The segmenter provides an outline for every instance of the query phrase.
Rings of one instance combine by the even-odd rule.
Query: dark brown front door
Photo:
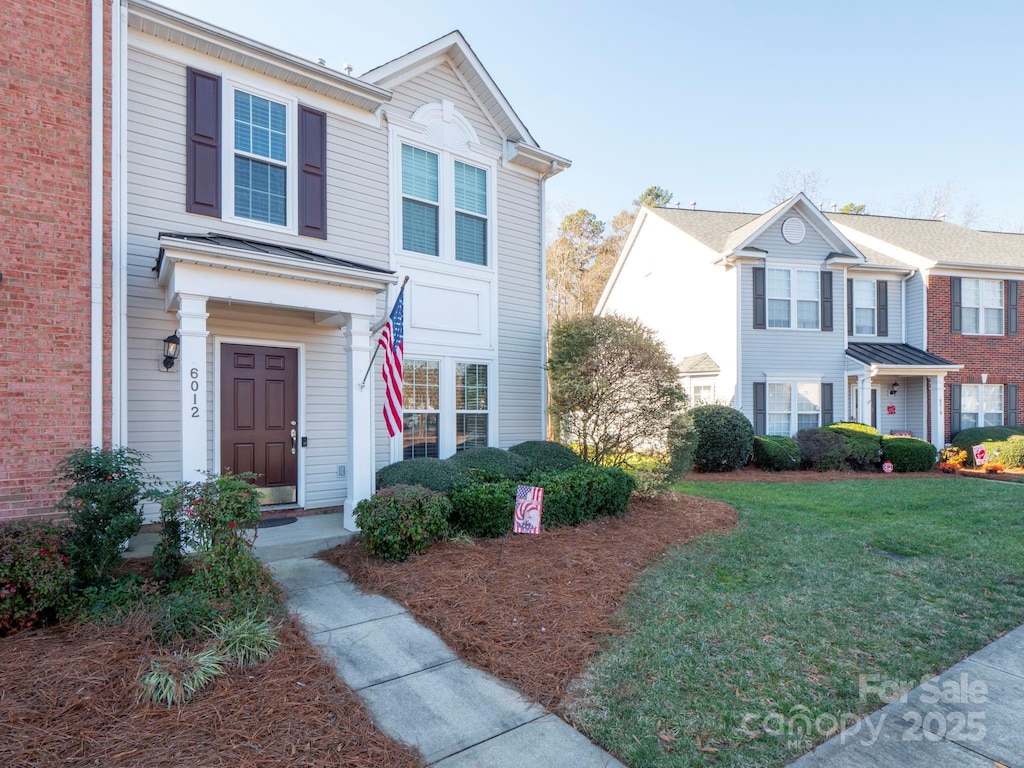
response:
[[[221,457],[222,471],[257,473],[259,477],[255,484],[261,487],[265,504],[295,503],[297,499],[297,484],[298,358],[296,349],[230,344],[221,346]]]

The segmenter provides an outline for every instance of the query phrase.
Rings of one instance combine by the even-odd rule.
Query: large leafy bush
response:
[[[362,532],[366,549],[371,555],[386,560],[403,561],[411,555],[424,552],[432,543],[447,535],[452,504],[444,494],[422,487],[400,485],[382,489],[369,499],[359,502],[355,509],[356,522]]]
[[[376,474],[376,487],[380,489],[403,485],[414,485],[445,493],[449,492],[456,485],[469,482],[471,478],[465,470],[458,465],[436,458],[418,457],[397,462],[379,469]]]
[[[534,472],[528,479],[528,484],[544,488],[542,525],[547,528],[578,524],[605,515],[622,515],[627,511],[635,483],[630,474],[618,468],[584,465],[572,469],[555,472]]]
[[[797,441],[791,438],[778,436],[755,436],[753,446],[753,462],[756,467],[766,471],[776,471],[795,470],[800,468],[800,450]]]
[[[15,522],[0,525],[0,637],[53,620],[69,599],[71,576],[68,557],[64,553],[64,530],[50,523]]]
[[[488,447],[478,447],[458,452],[445,461],[450,465],[456,467],[459,472],[469,474],[474,480],[493,481],[504,479],[516,481],[524,479],[532,469],[531,463],[525,458],[505,450]]]
[[[803,465],[818,471],[838,470],[843,468],[847,453],[847,442],[844,436],[837,431],[826,428],[813,428],[801,430],[797,433],[797,440]]]
[[[694,466],[698,471],[713,472],[728,471],[745,466],[751,456],[754,435],[752,426],[748,419],[738,410],[729,406],[719,405],[702,405],[689,410],[697,436],[697,441],[693,459]]]
[[[557,442],[542,440],[528,441],[512,446],[509,451],[529,461],[533,470],[552,470],[569,469],[582,463],[582,458],[570,448]]]
[[[874,470],[881,464],[881,437],[875,428],[858,423],[842,422],[832,424],[822,428],[829,430],[842,436],[845,444],[845,454],[843,458],[844,467],[855,470]]]
[[[1015,435],[1024,435],[1024,427],[987,426],[964,429],[955,434],[950,444],[969,451],[973,446],[995,441],[1005,441]]]
[[[892,463],[895,471],[900,472],[926,472],[932,469],[936,461],[936,448],[930,443],[916,438],[887,436],[882,439],[882,447],[884,459]]]
[[[452,508],[450,521],[453,528],[470,536],[490,538],[504,535],[512,530],[514,504],[516,495],[516,483],[509,480],[500,480],[495,482],[476,482],[454,488],[450,494]]]

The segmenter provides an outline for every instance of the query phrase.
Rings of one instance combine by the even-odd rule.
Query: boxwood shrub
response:
[[[458,452],[446,460],[446,463],[477,481],[497,481],[503,479],[518,481],[524,479],[532,470],[532,465],[526,458],[502,449],[486,447],[480,447]]]
[[[797,434],[797,440],[800,451],[802,465],[818,471],[838,470],[843,468],[847,453],[847,440],[840,432],[826,428],[801,429]]]
[[[974,446],[995,441],[1005,441],[1015,435],[1024,435],[1024,428],[1019,427],[988,426],[963,429],[953,437],[951,444],[968,451]]]
[[[399,485],[416,485],[436,491],[448,493],[454,486],[469,482],[471,479],[466,471],[457,465],[439,459],[422,457],[403,460],[381,468],[376,472],[376,484],[378,489],[393,487]]]
[[[884,459],[892,463],[895,471],[900,472],[926,472],[932,469],[936,461],[936,448],[930,443],[913,437],[895,437],[887,436],[882,439],[882,447]]]
[[[753,446],[753,462],[756,467],[766,471],[776,471],[795,470],[800,468],[801,457],[799,445],[796,440],[787,437],[775,436],[755,436]]]
[[[453,529],[474,537],[501,537],[512,530],[513,515],[516,492],[516,483],[508,479],[495,482],[475,482],[454,488],[449,495],[452,508],[450,519]]]
[[[571,469],[554,472],[537,471],[531,474],[527,480],[527,484],[544,488],[542,526],[549,528],[578,524],[604,515],[622,515],[627,511],[635,483],[634,479],[622,469],[585,464]]]
[[[372,555],[385,560],[400,561],[407,559],[409,555],[423,552],[433,543],[447,534],[449,527],[448,522],[452,507],[448,497],[442,493],[420,486],[397,485],[380,490],[370,498],[359,502],[355,509],[356,523],[361,529],[367,551]]]
[[[689,410],[697,436],[697,442],[693,460],[694,468],[700,471],[728,471],[745,466],[751,456],[754,435],[751,423],[739,410],[728,406],[718,405],[702,405]]]
[[[857,423],[841,422],[823,427],[842,436],[845,442],[845,454],[843,461],[845,467],[856,470],[874,470],[881,464],[881,438],[877,430],[873,427]]]
[[[513,453],[529,461],[532,466],[533,470],[558,470],[567,469],[580,465],[583,460],[569,447],[557,442],[541,440],[523,442],[509,448],[509,452]]]

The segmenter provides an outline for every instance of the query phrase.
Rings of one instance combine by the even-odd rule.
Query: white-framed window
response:
[[[852,330],[854,335],[876,335],[876,306],[877,294],[875,281],[871,280],[855,279],[852,283],[853,322],[854,326]]]
[[[403,402],[404,408],[401,458],[427,457],[440,458],[468,448],[488,446],[491,442],[490,365],[485,362],[457,360],[453,358],[425,359],[406,358],[403,363]]]
[[[779,328],[819,329],[820,325],[820,275],[818,271],[783,268],[766,268],[766,292],[768,328]]]
[[[225,149],[223,163],[224,219],[276,230],[296,231],[297,140],[296,135],[297,102],[247,85],[226,80],[223,100]]]
[[[402,208],[402,248],[407,251],[434,256],[439,254],[440,197],[439,192],[439,154],[403,143],[401,148]]]
[[[974,279],[962,278],[961,283],[961,325],[963,334],[974,335],[1004,335],[1004,289],[1002,280]]]
[[[1001,426],[1003,422],[1004,394],[1003,384],[961,384],[961,429],[984,426]]]
[[[701,384],[695,383],[691,385],[690,400],[691,406],[714,403],[714,383],[703,383]]]
[[[771,381],[767,383],[767,418],[766,427],[768,435],[793,436],[798,430],[818,427],[821,423],[821,382]]]

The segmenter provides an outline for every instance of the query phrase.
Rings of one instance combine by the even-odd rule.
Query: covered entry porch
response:
[[[939,449],[944,448],[944,402],[943,391],[945,375],[963,367],[907,344],[885,343],[850,343],[847,349],[847,411],[849,420],[876,427],[882,435],[904,435],[926,440]]]

